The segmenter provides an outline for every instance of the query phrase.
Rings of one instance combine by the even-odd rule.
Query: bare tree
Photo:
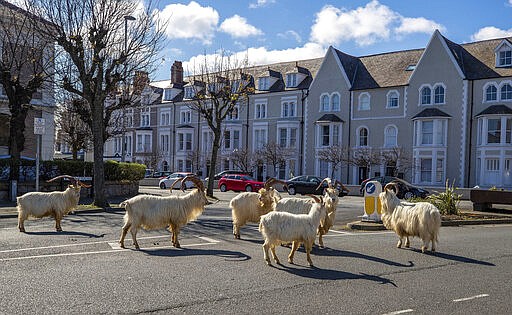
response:
[[[347,157],[347,164],[362,167],[366,167],[369,171],[373,165],[381,165],[381,159],[380,152],[373,150],[369,148],[357,148],[352,151],[352,155],[349,154]]]
[[[278,171],[279,166],[284,163],[293,156],[293,151],[288,148],[282,147],[274,141],[270,141],[264,145],[261,149],[257,151],[256,155],[260,156],[262,160],[269,164],[273,167],[274,176],[277,177]]]
[[[254,164],[253,157],[250,152],[250,151],[243,149],[235,149],[229,156],[235,168],[236,168],[246,173],[251,173],[253,169]]]
[[[393,167],[393,172],[392,176],[398,177],[399,173],[406,174],[413,169],[413,164],[412,151],[406,149],[402,147],[395,147],[388,149],[382,149],[381,154],[382,160],[385,166]]]
[[[348,148],[344,147],[340,145],[334,145],[325,148],[319,151],[317,155],[318,159],[326,162],[331,163],[332,167],[331,178],[334,178],[334,174],[336,170],[337,170],[341,167],[342,163],[347,161],[348,152]]]
[[[164,34],[159,23],[151,1],[144,1],[144,8],[138,6],[143,2],[132,0],[26,0],[30,12],[50,22],[48,26],[40,28],[40,32],[54,41],[61,47],[63,54],[57,65],[59,84],[68,92],[83,98],[86,105],[77,112],[91,128],[93,136],[94,164],[94,204],[103,207],[108,206],[105,190],[103,157],[104,153],[104,144],[108,137],[107,130],[113,112],[123,107],[127,102],[107,102],[108,98],[130,81],[131,76],[137,71],[142,70],[151,74],[159,60],[159,52]]]
[[[194,93],[192,101],[188,103],[190,108],[198,113],[206,122],[213,134],[213,139],[212,150],[209,162],[210,167],[208,176],[207,195],[213,197],[213,179],[216,172],[215,166],[217,165],[218,154],[221,144],[224,129],[223,122],[232,115],[237,113],[237,106],[246,106],[248,99],[248,95],[254,92],[254,83],[252,77],[243,72],[243,64],[239,64],[229,56],[221,54],[211,62],[205,61],[198,71],[195,71],[196,75],[193,75],[185,89],[192,89]]]
[[[61,104],[56,111],[56,125],[60,130],[60,140],[66,143],[70,146],[73,160],[76,160],[78,155],[78,151],[88,149],[91,143],[92,137],[91,131],[88,125],[83,122],[81,118],[77,113],[77,109],[84,106],[84,101],[77,98],[73,98]]]
[[[45,84],[52,75],[54,52],[51,40],[47,36],[42,36],[36,31],[48,23],[46,21],[36,18],[27,12],[5,1],[0,1],[0,42],[1,46],[0,71],[0,84],[2,85],[9,102],[8,106],[10,110],[8,148],[11,156],[10,179],[16,181],[19,177],[20,154],[24,150],[25,138],[25,122],[28,112],[31,107],[31,102],[34,97],[42,99],[42,87],[51,87]]]

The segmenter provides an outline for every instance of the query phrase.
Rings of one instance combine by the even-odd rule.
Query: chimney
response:
[[[148,73],[144,71],[136,71],[135,74],[133,81],[133,93],[136,94],[141,94],[142,91],[149,82],[149,80]]]
[[[182,62],[180,61],[175,61],[172,66],[171,69],[171,83],[176,84],[182,84],[183,82],[183,69]]]

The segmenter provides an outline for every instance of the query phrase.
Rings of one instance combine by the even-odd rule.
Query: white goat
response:
[[[425,202],[414,203],[401,201],[397,198],[398,188],[394,183],[389,183],[384,187],[384,191],[379,196],[382,207],[382,220],[385,227],[394,231],[400,237],[396,247],[400,248],[402,244],[402,240],[405,236],[405,248],[410,246],[409,236],[413,237],[416,236],[423,240],[422,253],[427,250],[431,241],[431,250],[435,252],[438,239],[439,230],[441,226],[441,216],[439,210],[432,204]]]
[[[148,230],[162,228],[169,226],[169,230],[172,234],[172,243],[174,247],[180,248],[178,237],[180,228],[189,222],[194,220],[202,214],[205,205],[209,203],[206,197],[203,184],[198,178],[189,175],[181,179],[176,180],[171,187],[171,192],[176,182],[181,181],[183,191],[185,182],[189,180],[193,182],[197,187],[190,192],[181,196],[166,196],[138,195],[123,202],[119,205],[125,207],[126,211],[121,237],[119,242],[121,247],[124,248],[124,240],[129,228],[131,233],[134,245],[136,249],[140,249],[139,245],[136,239],[136,235],[140,227]]]
[[[18,227],[20,232],[25,232],[24,221],[30,216],[38,218],[49,216],[53,216],[56,222],[55,227],[58,232],[62,232],[61,223],[63,216],[75,209],[79,200],[81,187],[92,187],[81,182],[77,179],[68,175],[62,175],[46,181],[49,182],[62,178],[69,178],[72,182],[65,191],[43,192],[29,192],[17,198],[18,222]]]
[[[240,239],[240,227],[244,226],[247,222],[259,222],[260,216],[273,210],[274,205],[281,199],[281,197],[277,190],[270,186],[281,181],[271,178],[265,182],[265,186],[257,192],[243,192],[232,198],[229,205],[232,211],[233,234],[236,239]]]
[[[303,241],[305,247],[307,256],[307,260],[310,266],[313,266],[310,254],[321,218],[325,216],[326,210],[319,197],[312,196],[316,202],[311,208],[308,214],[296,214],[285,212],[273,211],[260,217],[259,231],[263,234],[264,239],[263,250],[264,254],[264,258],[267,264],[272,265],[268,253],[269,247],[276,263],[281,264],[275,252],[275,247],[283,242],[293,242],[291,251],[288,257],[288,262],[293,264],[294,253]]]
[[[327,234],[329,230],[335,222],[336,210],[339,200],[339,190],[336,188],[339,184],[342,190],[348,191],[337,179],[333,184],[330,178],[325,178],[319,185],[316,190],[320,188],[324,182],[328,182],[328,187],[324,190],[323,203],[326,209],[326,215],[321,220],[318,228],[319,242],[320,246],[324,248],[323,235]],[[275,211],[283,211],[296,214],[308,214],[314,202],[312,199],[292,198],[285,198],[278,201],[275,207]]]

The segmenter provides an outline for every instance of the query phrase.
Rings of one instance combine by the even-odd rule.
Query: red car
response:
[[[258,191],[259,189],[264,187],[264,183],[256,180],[249,175],[241,174],[230,174],[222,177],[219,181],[218,186],[220,191],[224,192],[228,190],[239,191],[247,191],[249,192],[254,191]]]

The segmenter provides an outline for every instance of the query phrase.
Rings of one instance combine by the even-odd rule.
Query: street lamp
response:
[[[122,133],[122,139],[121,162],[125,162],[126,147],[125,126],[125,108],[123,108]],[[126,59],[127,49],[127,33],[128,21],[133,21],[137,19],[134,16],[126,15],[124,17],[124,51],[125,57]],[[126,82],[126,67],[124,67],[124,77],[125,83],[124,90],[122,96],[123,96],[123,100],[124,102],[124,97],[126,97],[128,92],[128,86]],[[126,61],[125,64],[126,66]]]

